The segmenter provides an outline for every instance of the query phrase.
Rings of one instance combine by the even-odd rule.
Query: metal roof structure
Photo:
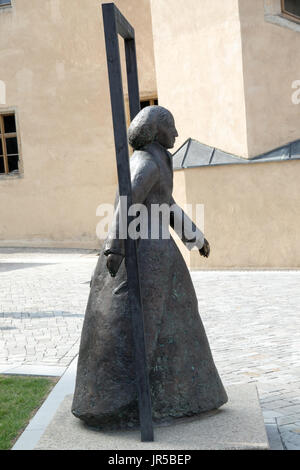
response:
[[[300,140],[295,141],[273,150],[250,159],[248,159],[232,154],[224,152],[218,149],[204,144],[194,139],[190,138],[173,154],[173,169],[177,170],[185,168],[189,168],[205,166],[209,166],[233,164],[250,164],[263,162],[284,161],[294,159],[300,159]]]

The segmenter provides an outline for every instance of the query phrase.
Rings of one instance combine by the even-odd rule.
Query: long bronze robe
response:
[[[154,423],[174,418],[189,416],[215,409],[227,402],[227,396],[214,363],[207,338],[198,310],[198,303],[189,271],[179,250],[172,237],[168,239],[141,239],[138,243],[140,277],[144,315],[146,344],[153,415]],[[102,428],[131,427],[138,423],[138,411],[133,354],[133,345],[130,313],[128,303],[125,265],[123,261],[115,278],[111,277],[107,269],[105,253],[124,253],[124,242],[115,238],[118,208],[115,220],[98,261],[94,275],[83,326],[78,362],[76,384],[72,407],[73,414],[90,425]],[[153,143],[139,151],[135,151],[130,161],[133,197],[133,203],[143,203],[150,210],[152,204],[172,204],[173,174],[171,156],[159,143]]]

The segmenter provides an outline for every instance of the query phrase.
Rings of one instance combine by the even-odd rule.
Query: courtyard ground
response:
[[[300,450],[300,271],[195,271],[191,273],[198,298],[200,314],[205,327],[216,364],[225,386],[231,384],[254,382],[257,387],[271,449]],[[62,376],[78,353],[80,336],[89,290],[89,282],[97,261],[96,251],[80,250],[0,249],[0,374],[25,374]]]

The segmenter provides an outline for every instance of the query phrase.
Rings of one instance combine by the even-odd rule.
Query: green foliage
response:
[[[15,440],[24,429],[33,415],[41,405],[55,383],[57,381],[52,378],[21,376],[0,376],[0,450],[7,450],[11,448]]]

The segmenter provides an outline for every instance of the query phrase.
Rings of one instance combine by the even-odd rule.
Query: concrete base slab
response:
[[[155,442],[147,443],[140,442],[140,431],[117,431],[105,432],[93,430],[87,427],[78,419],[71,414],[72,395],[66,396],[35,448],[39,450],[143,450],[223,450],[256,449],[265,450],[270,449],[255,385],[254,384],[228,386],[226,388],[229,398],[229,402],[218,410],[195,417],[176,420],[173,424],[154,426]]]
[[[65,371],[66,367],[57,366],[33,365],[22,365],[20,366],[8,366],[2,368],[0,367],[0,373],[7,375],[25,375],[36,376],[61,377]]]

